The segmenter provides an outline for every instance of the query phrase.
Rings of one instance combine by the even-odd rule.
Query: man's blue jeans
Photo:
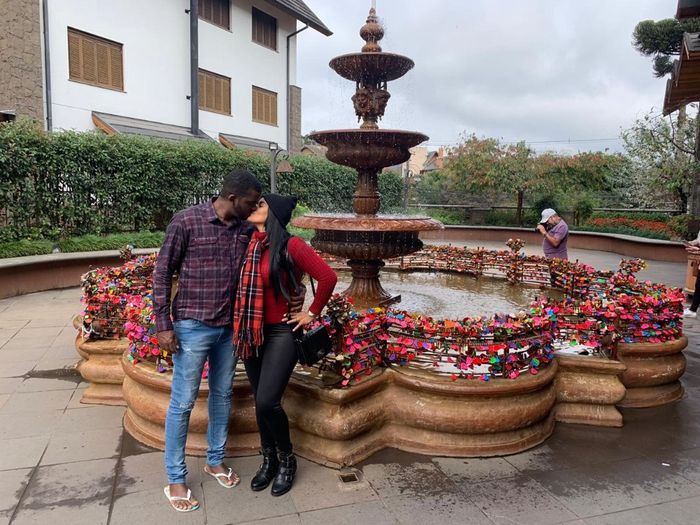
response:
[[[231,407],[232,385],[236,362],[232,340],[232,327],[211,327],[193,319],[187,319],[174,322],[174,329],[178,342],[178,350],[173,356],[173,375],[170,401],[165,424],[165,466],[169,484],[185,483],[187,472],[185,460],[185,447],[190,415],[195,403],[205,362],[209,359],[208,438],[207,463],[213,466],[223,463]]]

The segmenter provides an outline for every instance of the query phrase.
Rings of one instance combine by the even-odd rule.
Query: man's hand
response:
[[[305,299],[306,291],[306,287],[301,283],[295,293],[296,294],[291,295],[289,309],[292,314],[301,312]]]
[[[539,232],[544,235],[546,232],[545,228],[542,223],[538,224],[536,228],[538,232]]]
[[[175,354],[177,352],[178,344],[177,339],[173,330],[157,332],[157,338],[161,349],[171,354]]]

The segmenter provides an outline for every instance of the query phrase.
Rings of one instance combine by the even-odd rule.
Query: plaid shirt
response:
[[[242,262],[252,231],[252,225],[234,218],[228,227],[217,216],[211,201],[182,210],[175,215],[167,228],[166,235],[157,260],[154,275],[154,307],[156,318],[156,328],[158,332],[174,329],[171,319],[171,291],[173,274],[178,273],[177,293],[172,306],[172,316],[173,320],[194,319],[210,326],[232,326],[232,310]]]

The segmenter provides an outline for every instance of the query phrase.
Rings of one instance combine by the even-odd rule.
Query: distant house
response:
[[[327,151],[327,147],[319,144],[304,144],[301,148],[300,153],[304,155],[310,156],[325,157]]]
[[[48,130],[102,130],[108,133],[134,133],[173,139],[190,138],[222,139],[229,145],[269,150],[271,142],[291,151],[301,150],[301,90],[296,84],[296,38],[298,21],[327,36],[332,33],[302,0],[27,0],[3,3],[3,11],[15,25],[0,42],[0,110],[5,120],[24,115],[42,120]]]
[[[444,168],[447,156],[443,147],[441,147],[436,151],[432,151],[428,152],[424,163],[420,173],[425,173],[442,169]]]

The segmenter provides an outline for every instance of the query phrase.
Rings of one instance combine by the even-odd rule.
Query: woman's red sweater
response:
[[[305,273],[317,281],[315,297],[309,309],[314,315],[319,315],[329,300],[332,294],[338,278],[335,273],[321,257],[301,238],[293,236],[288,240],[287,249],[289,255],[293,261],[298,279]],[[265,324],[277,324],[282,322],[282,318],[288,311],[288,304],[282,295],[275,297],[274,288],[269,275],[269,264],[270,254],[269,250],[265,250],[262,255],[261,262],[261,270],[263,278],[264,294],[264,312]],[[253,236],[261,238],[265,236],[265,232],[255,232]],[[286,275],[281,282],[286,283]]]

